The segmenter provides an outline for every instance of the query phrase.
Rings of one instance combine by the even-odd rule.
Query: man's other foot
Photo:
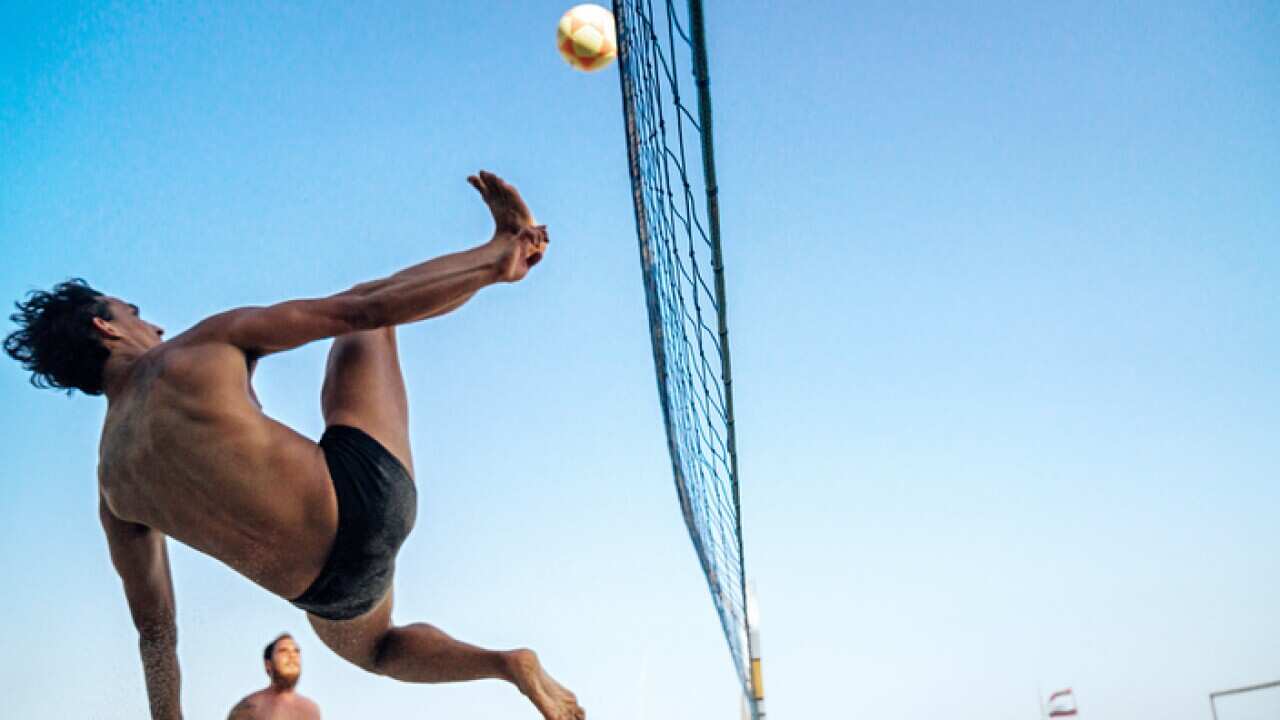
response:
[[[578,705],[575,695],[562,686],[548,675],[542,667],[535,653],[530,650],[523,649],[513,651],[506,656],[512,680],[519,690],[530,699],[546,720],[585,720],[585,710]]]

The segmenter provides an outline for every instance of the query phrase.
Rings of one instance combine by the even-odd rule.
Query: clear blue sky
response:
[[[707,2],[749,569],[760,587],[769,706],[775,718],[1032,719],[1037,691],[1073,685],[1085,718],[1205,718],[1212,689],[1280,678],[1280,62],[1280,7],[1273,3],[729,3]],[[427,619],[474,643],[534,647],[597,718],[736,718],[735,683],[715,616],[679,517],[660,425],[634,237],[616,72],[574,74],[553,50],[554,22],[570,2],[413,3],[17,2],[0,6],[0,300],[77,275],[130,300],[172,333],[225,308],[330,292],[486,238],[488,217],[463,177],[483,166],[515,181],[553,234],[550,256],[523,285],[492,289],[452,316],[401,331],[423,505],[399,564],[398,619]],[[95,519],[95,445],[105,403],[33,390],[9,360],[0,377],[0,553],[5,715],[136,719],[146,710],[132,628]],[[281,629],[297,634],[305,656],[302,687],[331,717],[533,718],[523,699],[502,684],[417,688],[367,676],[327,653],[296,611],[208,558],[172,544],[188,719],[216,719],[262,682],[259,648]],[[262,363],[256,387],[269,413],[314,437],[322,430],[317,398],[326,346],[320,343]],[[1276,718],[1280,697],[1232,701],[1230,720]]]

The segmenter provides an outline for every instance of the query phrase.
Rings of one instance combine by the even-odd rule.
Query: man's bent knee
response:
[[[308,613],[310,624],[327,647],[345,660],[368,672],[379,675],[387,675],[383,660],[389,632],[384,630],[375,637],[369,637],[367,632],[359,628],[344,628],[338,623],[320,618]]]

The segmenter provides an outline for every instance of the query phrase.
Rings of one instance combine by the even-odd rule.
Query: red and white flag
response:
[[[1072,689],[1068,688],[1051,694],[1048,700],[1048,718],[1074,717],[1078,713],[1076,704]]]

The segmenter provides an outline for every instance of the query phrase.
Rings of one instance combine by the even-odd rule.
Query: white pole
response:
[[[754,581],[748,585],[746,603],[748,630],[748,651],[750,659],[750,677],[755,709],[755,720],[764,720],[766,716],[761,661],[761,647],[759,627],[760,621],[760,612],[756,598]]]

